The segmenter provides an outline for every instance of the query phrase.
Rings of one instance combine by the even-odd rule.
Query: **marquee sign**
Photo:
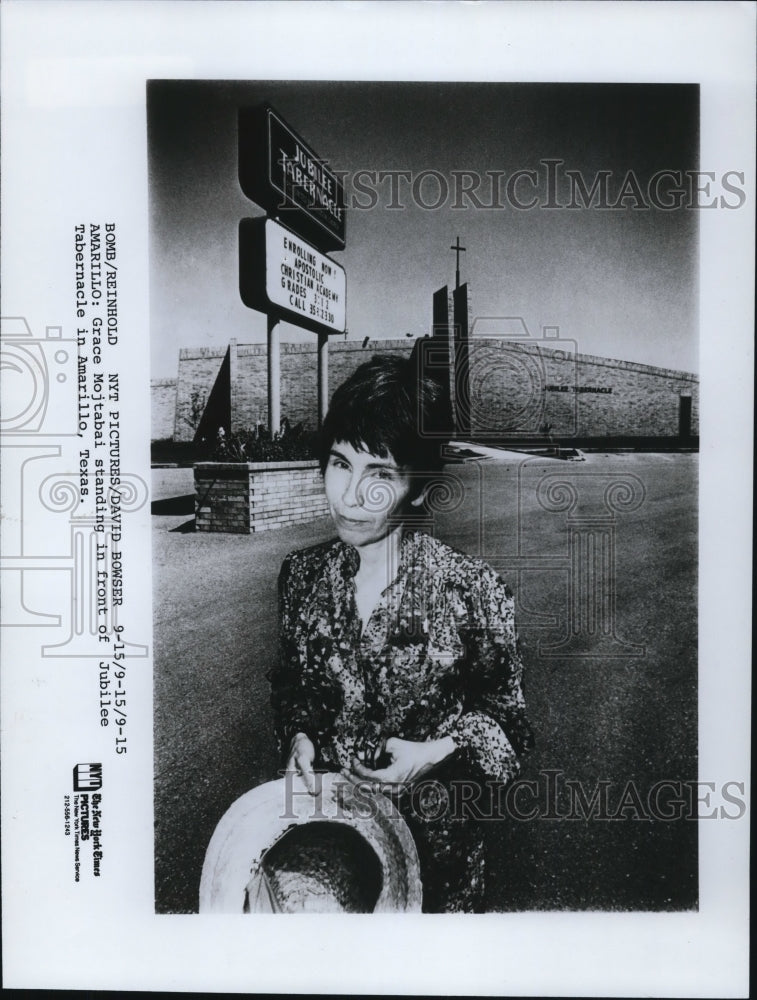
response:
[[[240,224],[240,291],[243,302],[249,307],[263,311],[278,310],[287,321],[317,332],[343,333],[346,326],[346,274],[343,268],[287,228],[269,219],[244,219]]]
[[[345,249],[345,220],[343,187],[335,173],[328,169],[324,162],[270,106],[239,109],[239,180],[244,194],[323,251]]]

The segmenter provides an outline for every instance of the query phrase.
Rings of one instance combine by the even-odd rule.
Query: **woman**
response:
[[[394,796],[413,833],[420,857],[425,912],[479,911],[483,904],[484,837],[469,805],[485,787],[510,781],[518,771],[518,759],[531,745],[531,734],[525,715],[511,593],[490,567],[409,526],[421,511],[429,481],[441,468],[441,435],[448,409],[438,383],[418,377],[413,362],[378,356],[362,366],[335,392],[323,427],[321,462],[327,499],[338,538],[288,555],[279,576],[281,662],[270,674],[277,736],[289,769],[297,770],[314,793],[314,767],[338,770]],[[461,781],[468,783],[467,810],[452,793]]]

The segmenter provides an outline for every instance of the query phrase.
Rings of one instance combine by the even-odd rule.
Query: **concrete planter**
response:
[[[194,464],[196,530],[238,533],[250,533],[279,528],[315,519],[329,513],[318,461],[240,463],[204,462]]]

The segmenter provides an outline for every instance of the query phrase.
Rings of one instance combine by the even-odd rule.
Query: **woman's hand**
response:
[[[316,792],[313,768],[315,757],[315,748],[311,740],[303,733],[298,733],[292,739],[286,766],[286,771],[294,771],[301,775],[309,793],[315,796]]]
[[[352,761],[352,775],[362,780],[372,782],[377,789],[387,794],[398,795],[405,791],[416,781],[452,754],[456,748],[456,743],[448,736],[440,739],[426,742],[417,742],[391,737],[386,740],[385,751],[391,762],[387,767],[376,770],[367,769],[355,756]]]

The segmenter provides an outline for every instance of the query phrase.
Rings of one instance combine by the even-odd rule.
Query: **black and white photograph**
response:
[[[750,498],[753,386],[755,4],[288,2],[9,0],[2,12],[2,589],[3,985],[19,988],[394,994],[748,996]]]
[[[393,800],[417,850],[407,862],[419,886],[398,887],[397,908],[421,898],[426,913],[536,909],[683,910],[697,908],[697,784],[698,206],[703,196],[698,151],[699,91],[687,85],[544,85],[151,81],[147,88],[151,210],[151,262],[156,761],[156,906],[160,912],[192,912],[235,897],[237,908],[372,910],[382,896],[378,875],[365,899],[352,884],[366,867],[332,817],[327,830],[293,821],[303,790],[335,775],[355,785],[353,811],[371,813],[376,793]],[[736,176],[724,176],[709,194],[735,206],[745,197]],[[315,794],[300,820],[329,814]],[[245,819],[221,818],[246,793]],[[219,822],[226,846],[205,852]],[[274,831],[271,843],[255,835],[257,822]],[[269,790],[257,811],[253,785]],[[245,873],[234,894],[224,879]]]

